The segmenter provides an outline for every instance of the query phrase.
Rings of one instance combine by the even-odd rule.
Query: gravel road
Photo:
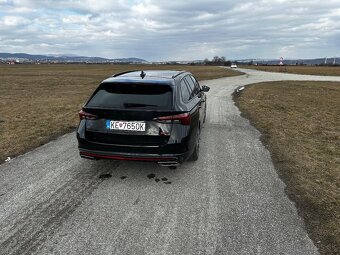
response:
[[[243,118],[232,100],[231,94],[236,87],[262,81],[287,80],[323,80],[340,81],[340,77],[311,76],[271,73],[240,69],[247,75],[206,81],[201,83],[211,87],[208,97],[208,115],[202,134],[200,159],[195,163],[187,162],[175,170],[164,168],[152,163],[101,161],[91,161],[79,158],[75,133],[68,134],[0,166],[0,254],[186,254],[318,254],[317,249],[306,233],[302,220],[298,215],[295,206],[287,197],[284,190],[285,186],[279,178],[271,161],[270,154],[260,141],[260,133]]]

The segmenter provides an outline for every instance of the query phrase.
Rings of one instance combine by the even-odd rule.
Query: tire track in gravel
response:
[[[12,225],[6,240],[1,245],[1,254],[30,254],[36,250],[40,243],[44,242],[46,238],[54,233],[58,228],[88,196],[90,196],[93,190],[97,188],[99,184],[105,180],[98,178],[102,171],[87,174],[79,173],[72,179],[68,181],[57,189],[51,197],[47,200],[42,201],[29,211],[25,212],[23,216]],[[9,222],[6,221],[0,224],[0,229],[4,229]],[[117,162],[116,167],[119,166]]]
[[[0,187],[3,194],[0,198],[0,254],[30,254],[39,249],[39,246],[43,243],[59,229],[67,218],[71,216],[76,209],[80,206],[105,179],[99,176],[108,174],[117,168],[120,163],[112,161],[103,161],[96,164],[95,168],[93,163],[83,164],[83,160],[79,158],[76,148],[74,138],[66,148],[72,149],[66,155],[64,144],[69,142],[71,137],[75,134],[69,134],[64,136],[58,141],[54,141],[27,154],[37,159],[28,162],[24,161],[24,155],[9,163],[3,165],[0,174]],[[46,157],[50,151],[53,151],[49,158]],[[16,173],[11,170],[14,168],[19,169]],[[64,158],[64,161],[60,162],[60,158]],[[49,161],[49,165],[44,164]]]

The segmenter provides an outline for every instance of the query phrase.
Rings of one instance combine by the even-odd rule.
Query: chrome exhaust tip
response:
[[[96,160],[96,158],[95,157],[82,154],[80,154],[80,157],[83,158],[92,160]]]
[[[161,166],[168,167],[175,167],[179,165],[179,162],[177,161],[162,161],[157,163]]]

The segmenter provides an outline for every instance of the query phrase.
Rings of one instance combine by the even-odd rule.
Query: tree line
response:
[[[229,66],[231,65],[231,61],[229,60],[225,60],[227,59],[223,56],[219,57],[220,56],[215,56],[211,59],[213,60],[209,60],[207,57],[204,61],[204,64],[207,65],[222,65]]]

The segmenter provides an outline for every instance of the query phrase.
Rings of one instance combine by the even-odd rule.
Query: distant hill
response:
[[[189,61],[177,61],[149,62],[143,59],[133,57],[129,58],[110,58],[94,57],[80,56],[72,54],[57,54],[37,55],[22,53],[0,53],[0,62],[6,63],[6,62],[10,61],[18,63],[33,63],[37,62],[46,63],[133,63],[142,64],[140,63],[149,64],[153,63],[156,64],[201,64],[205,61],[201,60]],[[314,59],[284,59],[283,62],[286,65],[320,65],[325,64],[325,58],[316,58]],[[279,59],[239,59],[237,60],[230,60],[230,61],[242,64],[242,63],[246,64],[250,63],[264,65],[275,65],[279,64]],[[332,65],[334,62],[334,58],[328,58],[326,62],[328,65]],[[340,58],[335,58],[335,64],[340,65]]]
[[[284,59],[283,62],[284,64],[289,65],[303,64],[306,65],[316,65],[325,64],[325,58],[317,58],[313,59]],[[280,60],[278,59],[242,59],[238,60],[233,60],[236,62],[243,63],[247,63],[251,62],[254,64],[256,64],[275,65],[279,64]],[[335,58],[335,62],[333,58],[329,58],[326,60],[326,64],[330,65],[334,63],[338,65],[340,64],[340,58]]]
[[[97,57],[91,57],[72,55],[73,54],[67,55],[59,55],[55,54],[43,55],[35,55],[23,53],[0,53],[0,59],[5,60],[13,60],[17,62],[68,62],[91,63],[149,63],[146,60],[138,58],[120,58],[112,59]]]

